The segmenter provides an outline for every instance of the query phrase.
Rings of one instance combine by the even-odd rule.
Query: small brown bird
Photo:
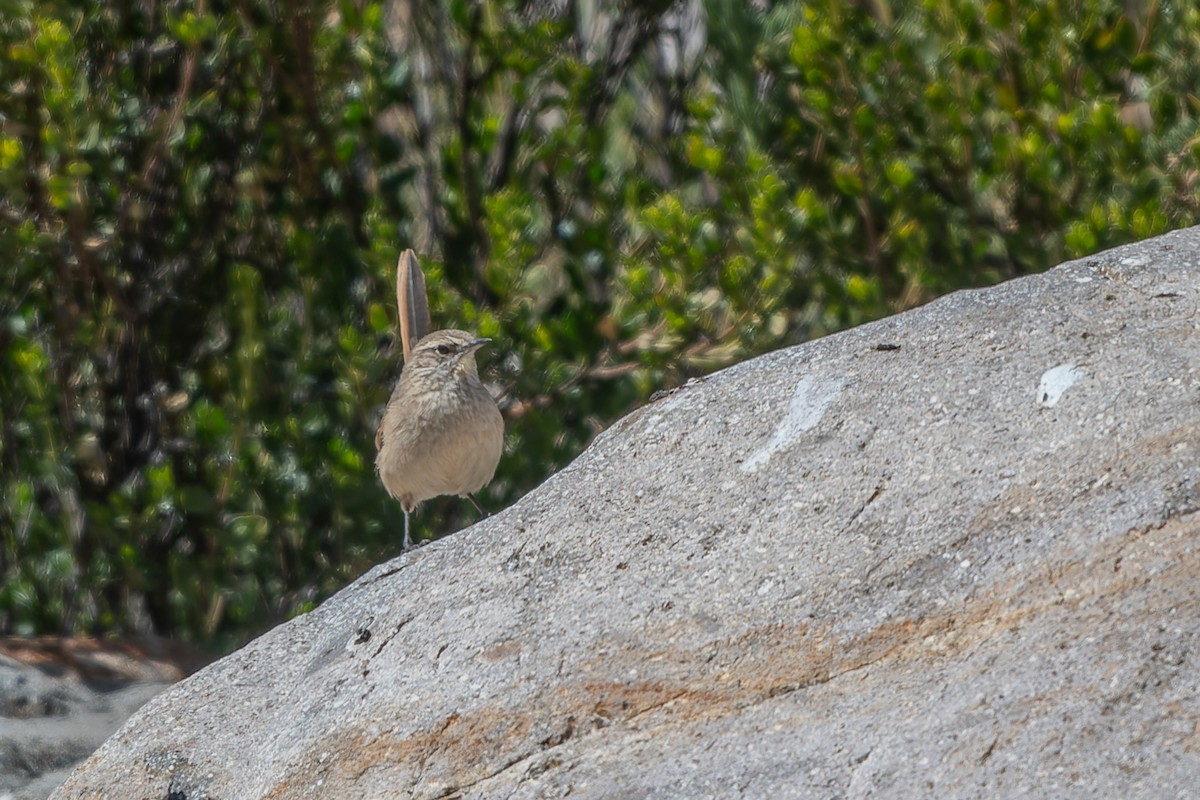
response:
[[[474,353],[490,341],[460,330],[439,330],[422,337],[414,345],[388,403],[376,436],[376,468],[387,491],[401,503],[405,516],[404,549],[412,547],[408,517],[420,502],[441,495],[465,495],[484,514],[473,495],[492,479],[501,454],[503,442],[503,420],[495,401],[479,378]]]

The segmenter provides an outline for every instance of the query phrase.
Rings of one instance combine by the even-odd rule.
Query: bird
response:
[[[415,341],[385,409],[376,436],[376,469],[387,492],[400,503],[404,512],[404,550],[411,549],[410,515],[421,502],[441,495],[459,495],[469,499],[482,516],[487,516],[473,495],[492,480],[503,449],[504,421],[495,400],[479,378],[475,353],[491,341],[459,329],[434,331]]]

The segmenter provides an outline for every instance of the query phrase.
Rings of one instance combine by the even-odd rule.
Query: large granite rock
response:
[[[1200,229],[1191,229],[1098,255],[991,289],[953,294],[921,309],[734,366],[649,404],[607,430],[579,459],[515,506],[468,530],[375,568],[313,612],[283,625],[151,701],[70,778],[54,797],[307,798],[751,797],[756,798],[1194,797],[1200,786]]]

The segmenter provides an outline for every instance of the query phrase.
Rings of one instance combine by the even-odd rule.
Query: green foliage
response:
[[[474,329],[498,342],[481,367],[503,398],[509,445],[484,504],[501,509],[574,457],[598,431],[657,389],[749,356],[899,310],[955,288],[987,284],[1197,220],[1199,13],[1188,4],[1072,0],[1038,3],[925,0],[892,19],[887,3],[779,2],[766,11],[735,1],[623,4],[598,17],[592,4],[568,4],[559,16],[507,2],[328,2],[283,8],[264,0],[225,6],[174,0],[140,7],[0,0],[0,203],[0,246],[11,264],[0,293],[0,631],[153,630],[223,647],[318,601],[397,549],[400,511],[376,483],[373,427],[398,367],[391,280],[399,251],[413,245],[423,256],[436,324]],[[414,520],[428,536],[455,530],[473,519],[463,502],[430,501]]]

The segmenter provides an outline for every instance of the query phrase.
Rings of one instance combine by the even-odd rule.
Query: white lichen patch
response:
[[[748,457],[740,466],[742,472],[754,472],[771,458],[774,453],[792,445],[806,432],[818,424],[831,404],[841,393],[845,383],[840,379],[820,379],[807,375],[797,383],[787,411],[768,441]]]
[[[1037,392],[1037,400],[1040,405],[1047,408],[1055,406],[1059,401],[1066,390],[1075,384],[1083,374],[1075,364],[1061,364],[1045,371],[1041,377]]]

